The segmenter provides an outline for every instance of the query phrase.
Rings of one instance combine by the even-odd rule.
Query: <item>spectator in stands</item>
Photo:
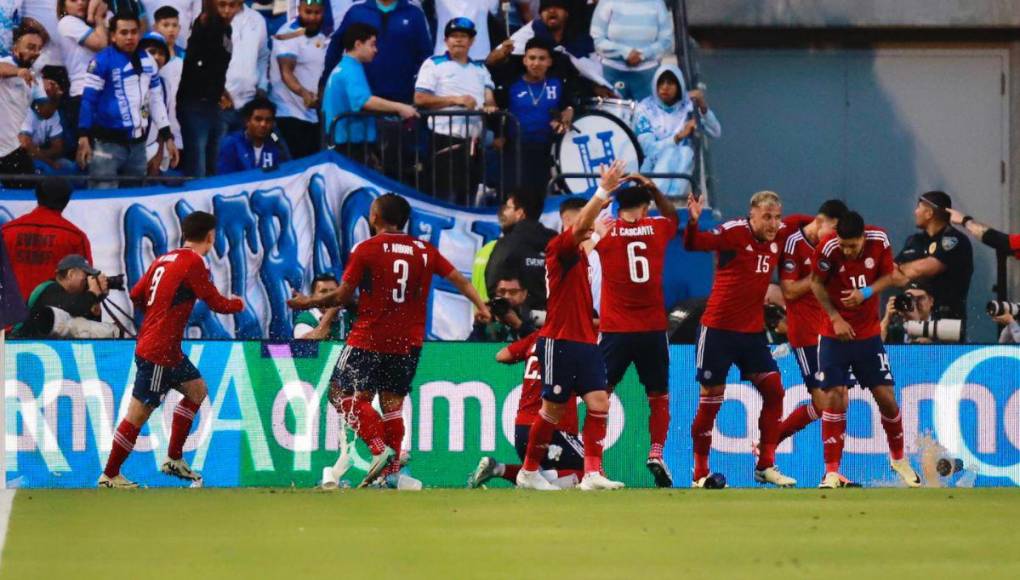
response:
[[[378,53],[375,59],[364,68],[373,95],[387,100],[410,104],[414,103],[415,87],[415,78],[423,62],[433,54],[433,45],[427,22],[421,9],[407,0],[374,0],[355,4],[350,7],[337,31],[333,34],[327,52],[323,76],[320,81],[320,86],[324,86],[329,76],[342,58],[344,51],[344,34],[347,28],[356,23],[366,24],[378,31]]]
[[[147,165],[146,174],[150,176],[157,176],[169,169],[170,159],[163,155],[163,151],[160,147],[160,131],[155,123],[150,122],[146,134],[146,153]],[[139,48],[147,53],[156,64],[162,81],[162,71],[170,60],[169,48],[163,37],[157,33],[148,33],[139,43]],[[164,91],[163,99],[165,104],[169,102],[167,96]],[[174,139],[172,133],[171,127],[171,139]],[[166,85],[163,85],[165,91]]]
[[[523,191],[540,200],[544,200],[552,165],[551,148],[555,135],[562,134],[570,128],[573,118],[572,96],[567,94],[564,82],[557,78],[549,78],[548,71],[552,64],[553,50],[549,42],[543,38],[537,37],[528,41],[523,62],[526,71],[508,89],[505,99],[509,104],[509,110],[519,122],[520,134],[511,137],[520,140],[522,174],[516,182]],[[509,167],[516,167],[512,161]]]
[[[244,122],[240,112],[243,107],[257,95],[262,96],[268,95],[270,52],[268,32],[264,18],[246,4],[242,4],[241,9],[230,22],[232,51],[226,74],[225,91],[220,103],[224,113],[221,117],[221,135],[242,129]]]
[[[521,282],[528,293],[526,304],[533,309],[544,309],[546,298],[545,275],[545,247],[557,233],[539,223],[542,207],[533,196],[513,192],[499,212],[499,221],[503,236],[497,240],[485,269],[485,278],[489,296],[494,296],[499,276],[502,272],[517,271]]]
[[[231,23],[241,8],[241,0],[206,0],[202,12],[194,22],[186,51],[177,101],[177,110],[181,128],[184,150],[184,173],[189,176],[202,177],[215,171],[221,134],[221,101],[226,98],[225,86],[227,69],[231,59],[232,39]]]
[[[160,69],[159,75],[163,86],[171,132],[178,150],[183,150],[184,143],[181,132],[181,128],[177,113],[177,95],[181,80],[186,52],[184,48],[177,44],[182,29],[180,13],[174,6],[165,5],[158,8],[153,15],[153,32],[146,36],[154,37],[158,36],[163,39],[168,49],[168,60]],[[186,13],[190,14],[192,10],[188,9]],[[166,2],[169,0],[160,0]]]
[[[69,97],[64,102],[62,113],[65,119],[67,131],[64,137],[69,149],[66,153],[73,155],[77,145],[80,108],[86,82],[87,68],[97,53],[109,46],[109,36],[106,19],[108,5],[101,0],[57,0],[58,32],[60,36],[60,46],[64,64],[67,69],[70,82]]]
[[[298,17],[279,29],[273,43],[271,69],[271,99],[277,107],[279,130],[293,158],[309,156],[319,150],[320,126],[318,122],[319,90],[318,82],[323,72],[327,39],[321,31],[323,12],[323,0],[299,0]]]
[[[139,48],[140,28],[138,17],[132,15],[118,14],[111,17],[110,24],[112,45],[99,52],[89,66],[79,121],[78,164],[83,169],[88,168],[91,177],[113,178],[117,176],[142,177],[146,172],[146,137],[150,120],[159,130],[160,155],[165,148],[173,168],[178,164],[178,153],[171,134],[157,64],[145,51]],[[116,179],[91,183],[94,188],[113,188],[119,183]]]
[[[61,118],[58,111],[63,93],[59,84],[51,78],[46,78],[47,72],[52,71],[51,66],[43,70],[43,85],[46,99],[35,101],[22,124],[19,139],[23,148],[29,153],[37,173],[47,175],[57,174],[63,175],[76,173],[74,162],[63,157],[64,148]]]
[[[433,111],[483,111],[489,114],[497,110],[492,79],[483,63],[471,61],[467,55],[476,34],[474,22],[466,18],[456,18],[448,22],[444,31],[448,51],[445,55],[433,57],[422,64],[415,87],[415,105]],[[481,147],[479,143],[483,127],[482,118],[477,116],[446,117],[440,116],[430,120],[434,164],[431,169],[435,186],[431,194],[440,199],[455,203],[465,203],[471,199],[480,180]]]
[[[285,144],[273,133],[276,111],[275,105],[265,97],[257,97],[247,103],[241,112],[245,121],[245,129],[231,134],[224,138],[220,148],[217,170],[217,174],[226,174],[259,168],[265,170],[275,169],[283,162],[289,160],[290,156]]]
[[[35,193],[38,205],[35,209],[3,225],[2,234],[22,296],[26,301],[34,288],[54,274],[61,259],[70,254],[83,255],[88,261],[92,259],[91,246],[85,233],[61,215],[70,200],[72,192],[66,180],[54,177],[49,177],[36,184]]]
[[[663,0],[601,0],[598,4],[592,20],[590,32],[604,67],[604,74],[623,98],[639,101],[649,96],[652,91],[652,80],[663,56],[673,49],[673,22]]]
[[[634,130],[645,157],[640,170],[644,173],[670,173],[693,174],[695,162],[693,141],[700,125],[706,135],[716,138],[721,137],[721,126],[713,111],[708,106],[702,90],[687,91],[683,75],[676,66],[664,64],[659,69],[650,85],[656,92],[639,103],[635,111]],[[656,184],[667,197],[678,197],[686,194],[691,184],[687,179],[657,179]]]
[[[32,70],[32,66],[39,56],[46,41],[45,32],[39,28],[22,25],[14,32],[13,49],[12,55],[0,57],[0,141],[0,174],[30,174],[35,172],[31,156],[19,139],[19,132],[33,102],[46,98],[41,80]],[[2,182],[5,187],[31,187],[28,183],[8,181]]]
[[[316,340],[343,340],[345,336],[344,322],[341,313],[341,307],[319,309],[315,308],[298,312],[294,320],[294,331],[293,335],[295,339]],[[312,281],[310,291],[310,296],[315,297],[329,294],[339,288],[339,282],[333,274],[325,273],[316,276]]]
[[[518,274],[513,271],[507,271],[498,275],[494,296],[488,303],[494,319],[488,323],[476,322],[467,340],[479,342],[511,342],[530,334],[536,329],[527,304],[528,292],[522,285]]]
[[[606,98],[614,96],[609,83],[601,75],[601,66],[588,57],[595,51],[592,41],[586,30],[582,33],[573,32],[571,13],[571,3],[567,0],[541,0],[539,17],[513,34],[510,39],[502,43],[491,52],[485,63],[492,69],[498,86],[505,87],[516,81],[524,71],[523,58],[527,43],[532,37],[546,40],[553,48],[553,62],[548,76],[559,78],[566,84],[569,93],[581,98],[602,97]]]
[[[488,18],[490,14],[497,15],[500,9],[500,0],[435,0],[436,31],[445,30],[447,23],[455,18],[467,18],[476,24],[477,34],[468,54],[470,59],[484,62],[493,47],[489,35]],[[437,32],[434,53],[441,56],[448,50],[443,39]]]
[[[179,43],[181,47],[186,45],[190,37],[192,25],[203,9],[203,0],[143,0],[144,5],[147,13],[152,15],[152,31],[160,34],[165,37],[170,45],[172,56],[175,51],[174,44]],[[172,35],[168,25],[164,20],[172,13],[176,20]],[[183,48],[179,48],[176,52],[180,52],[183,59]]]
[[[333,70],[326,85],[322,105],[323,118],[328,132],[333,129],[333,143],[343,145],[340,151],[358,160],[366,160],[374,155],[368,148],[377,141],[375,119],[353,119],[340,121],[333,127],[333,120],[344,114],[362,112],[392,113],[404,119],[416,118],[418,114],[414,107],[407,104],[382,98],[372,94],[365,72],[365,65],[372,62],[377,53],[377,30],[366,24],[354,23],[344,30],[344,44],[345,52],[343,58]]]

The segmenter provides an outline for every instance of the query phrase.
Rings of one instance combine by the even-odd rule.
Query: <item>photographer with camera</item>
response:
[[[1017,320],[1020,315],[1020,303],[1016,303],[995,301],[990,301],[986,307],[987,312],[994,322],[1004,327],[1000,333],[998,341],[1001,344],[1020,344],[1020,324]]]
[[[40,284],[32,291],[28,303],[30,313],[27,321],[15,328],[14,336],[21,338],[116,338],[122,336],[121,329],[113,324],[101,322],[100,305],[110,290],[124,290],[124,275],[108,277],[95,268],[82,255],[72,254],[65,257],[58,262],[55,277]]]
[[[911,282],[903,292],[888,299],[884,315],[880,322],[881,334],[883,343],[931,344],[935,341],[928,337],[913,337],[906,331],[906,323],[911,322],[922,322],[931,320],[935,304],[934,298],[927,283]]]
[[[528,290],[522,286],[519,274],[514,271],[505,271],[499,275],[493,298],[487,303],[494,319],[488,323],[476,322],[468,340],[478,342],[512,342],[530,334],[536,330],[529,307],[527,306]]]

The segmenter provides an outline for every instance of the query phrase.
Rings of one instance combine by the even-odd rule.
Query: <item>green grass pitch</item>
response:
[[[427,490],[422,492],[277,490],[34,490],[22,489],[16,494],[0,570],[0,578],[476,578],[795,578],[856,579],[1020,578],[1020,489],[705,490],[635,490],[586,494],[581,492],[536,493],[511,490]]]

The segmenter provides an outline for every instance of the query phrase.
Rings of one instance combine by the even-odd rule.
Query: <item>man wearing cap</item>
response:
[[[949,195],[941,191],[930,191],[922,194],[914,211],[915,225],[921,231],[909,237],[895,261],[898,265],[897,285],[905,286],[911,281],[925,280],[930,287],[931,294],[937,306],[934,312],[934,318],[965,319],[967,298],[973,270],[973,254],[970,242],[966,235],[950,225],[950,212],[952,201]]]
[[[932,343],[932,340],[924,337],[912,338],[906,333],[903,324],[908,321],[922,322],[931,320],[935,306],[935,302],[928,284],[923,282],[910,282],[902,295],[910,297],[909,309],[902,302],[897,309],[898,296],[892,296],[888,299],[884,315],[880,322],[881,336],[883,342],[888,344],[905,343],[919,344]]]
[[[51,278],[56,270],[59,261],[70,254],[80,254],[90,262],[92,258],[90,243],[85,233],[61,215],[70,200],[72,191],[66,180],[50,177],[36,184],[35,194],[38,204],[32,211],[3,225],[2,234],[23,299],[27,301],[31,293],[40,283]]]
[[[55,277],[45,281],[34,288],[28,300],[29,318],[25,323],[15,328],[14,335],[20,338],[44,338],[50,335],[50,330],[54,325],[53,316],[50,309],[54,308],[64,311],[72,318],[82,318],[98,322],[100,318],[99,304],[108,294],[107,277],[94,268],[82,255],[73,254],[64,257],[57,265]]]
[[[476,35],[475,24],[468,18],[461,17],[449,20],[444,31],[447,49],[446,54],[428,59],[421,66],[415,87],[415,106],[438,112],[449,111],[454,112],[482,110],[488,114],[497,110],[494,93],[494,84],[484,62],[469,59],[469,52]],[[426,183],[426,190],[435,184],[433,196],[453,203],[465,203],[472,195],[480,180],[479,162],[482,148],[480,142],[483,126],[482,118],[478,116],[445,117],[441,115],[430,120],[429,125],[433,133],[434,164],[432,170],[434,178]]]

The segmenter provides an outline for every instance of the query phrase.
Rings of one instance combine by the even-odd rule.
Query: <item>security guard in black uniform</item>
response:
[[[914,211],[915,224],[921,231],[909,237],[895,261],[899,265],[900,279],[898,285],[902,286],[913,280],[926,280],[935,300],[937,311],[933,313],[935,318],[966,319],[966,303],[973,270],[973,252],[971,242],[965,234],[950,225],[949,211],[952,207],[952,201],[949,195],[941,191],[932,191],[922,194]]]

